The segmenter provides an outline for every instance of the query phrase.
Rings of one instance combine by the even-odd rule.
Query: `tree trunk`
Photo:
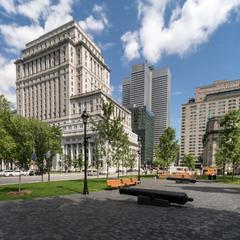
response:
[[[108,179],[109,172],[108,159],[107,161],[107,172],[106,179]]]
[[[223,178],[225,178],[225,167],[226,167],[224,162],[223,165]]]
[[[118,161],[117,169],[118,175],[118,180],[120,176],[119,175],[119,163]]]
[[[50,168],[48,168],[48,182],[50,182]]]
[[[234,171],[235,163],[233,161],[232,172],[232,181],[234,181]]]
[[[18,190],[20,193],[21,189],[21,173],[19,173],[19,188]]]

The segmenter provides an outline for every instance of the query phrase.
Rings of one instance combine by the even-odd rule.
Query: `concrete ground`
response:
[[[136,201],[136,197],[124,195],[120,195],[117,190],[91,193],[87,197],[79,194],[26,201],[22,201],[0,202],[0,239],[6,240],[39,239],[43,240],[56,239],[63,240],[82,239],[108,240],[112,239],[133,240],[164,239],[162,240],[175,239],[177,240],[182,239],[186,240],[195,239],[211,239],[215,240],[224,239],[240,239],[240,186],[215,183],[201,182],[194,184],[176,184],[176,182],[155,180],[143,180],[142,184],[138,185],[137,187],[187,192],[188,196],[195,199],[183,206],[160,207],[152,206],[138,205]]]
[[[75,173],[52,173],[50,179],[51,177],[51,181],[74,180],[79,179],[83,179],[84,177],[84,172],[79,173],[79,172]],[[0,185],[17,184],[18,184],[19,178],[18,180],[18,176],[10,177],[5,177],[1,176],[0,179]],[[21,177],[21,181],[22,183],[26,183],[41,182],[41,175],[36,175],[38,176],[23,176]],[[46,174],[44,174],[43,179],[44,183],[48,181],[48,175]],[[117,173],[110,173],[109,177],[117,177]],[[99,175],[99,178],[104,178],[107,176],[105,175]],[[97,176],[88,176],[89,179],[93,178],[97,178]],[[133,172],[133,174],[137,174],[137,172]]]

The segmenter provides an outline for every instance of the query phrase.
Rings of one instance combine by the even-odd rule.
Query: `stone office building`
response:
[[[22,55],[16,62],[16,86],[17,108],[17,114],[31,118],[36,118],[47,122],[51,124],[57,124],[62,128],[64,137],[63,144],[63,152],[70,155],[73,158],[83,151],[83,127],[81,115],[85,108],[92,119],[97,119],[97,114],[102,114],[101,107],[101,98],[114,102],[114,111],[113,118],[120,115],[124,117],[123,123],[125,131],[129,134],[129,137],[133,151],[137,151],[137,135],[131,131],[131,113],[125,108],[113,100],[110,94],[110,69],[105,63],[100,49],[81,28],[76,22],[72,21],[53,30],[26,44],[26,48],[22,50]],[[88,156],[89,166],[91,164],[94,139],[92,135],[90,123],[89,122],[87,130],[89,136],[88,147]],[[62,166],[59,157],[54,163],[54,168],[57,169]]]
[[[196,88],[195,93],[195,98],[191,98],[186,104],[182,104],[181,115],[181,136],[180,159],[182,160],[185,154],[192,154],[197,159],[204,154],[206,157],[206,153],[204,153],[203,138],[206,132],[207,128],[211,128],[218,123],[214,120],[210,121],[209,125],[207,125],[209,119],[216,117],[221,117],[230,111],[236,109],[240,109],[240,80],[226,81],[228,80],[218,80],[209,85]],[[210,134],[209,137],[214,139],[211,140],[212,144],[213,152],[208,154],[212,155],[211,156],[208,161],[206,158],[204,164],[211,165],[214,163],[214,158],[213,158],[215,150],[215,140],[216,136]],[[195,162],[199,167],[202,163],[200,162]]]

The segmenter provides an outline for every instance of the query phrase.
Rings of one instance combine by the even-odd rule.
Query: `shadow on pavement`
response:
[[[214,187],[198,186],[182,186],[178,185],[178,188],[180,188],[184,190],[198,191],[203,192],[220,193],[239,194],[240,194],[240,188],[224,187]]]
[[[214,240],[225,239],[239,239],[240,233],[240,218],[239,213],[229,211],[201,208],[195,208],[192,204],[187,204],[188,207],[172,207],[168,208],[139,205],[132,198],[115,196],[118,199],[110,199],[104,194],[98,198],[98,194],[86,196],[80,195],[76,197],[81,201],[72,201],[70,196],[66,199],[59,197],[14,203],[12,202],[0,203],[1,224],[0,235],[0,239],[8,240],[9,239],[60,239],[64,240],[73,239],[89,240],[93,239],[102,240],[132,240],[137,239],[141,240],[164,239],[210,239]]]

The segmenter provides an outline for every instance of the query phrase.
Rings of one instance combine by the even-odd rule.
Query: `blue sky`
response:
[[[130,75],[131,64],[140,63],[146,60],[157,68],[169,67],[172,75],[171,116],[171,125],[176,129],[179,137],[180,121],[180,110],[181,104],[187,101],[189,97],[193,97],[195,87],[211,83],[215,80],[224,79],[240,79],[240,50],[239,46],[240,32],[240,0],[118,0],[14,0],[0,0],[0,93],[5,94],[11,101],[15,102],[15,70],[13,62],[19,55],[25,43],[58,26],[74,18],[91,36],[101,48],[106,62],[111,69],[111,82],[113,96],[121,102],[121,82],[124,77]]]

